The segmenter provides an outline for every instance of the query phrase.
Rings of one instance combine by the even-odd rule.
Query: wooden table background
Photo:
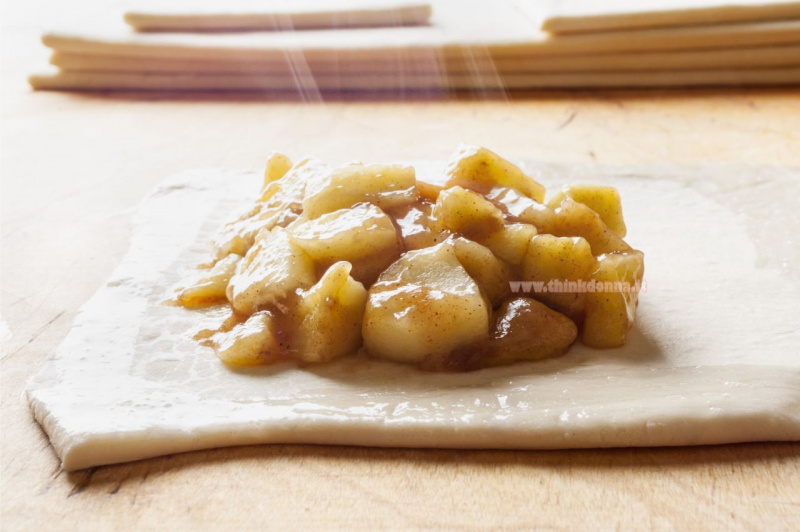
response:
[[[224,98],[30,93],[24,76],[46,63],[46,52],[37,42],[43,28],[98,13],[99,0],[81,4],[35,0],[2,5],[2,356],[2,450],[0,526],[5,530],[212,529],[485,530],[556,529],[796,530],[800,519],[800,444],[754,444],[693,448],[540,452],[405,450],[276,445],[197,452],[68,474],[60,472],[59,463],[21,396],[26,380],[42,366],[48,353],[64,338],[79,307],[100,287],[127,249],[131,211],[153,185],[168,174],[192,167],[261,167],[266,153],[276,149],[296,157],[308,153],[339,163],[360,157],[375,160],[446,157],[460,141],[484,145],[511,157],[563,162],[626,164],[712,162],[800,164],[800,95],[797,90],[541,93],[496,100],[382,101],[345,101],[310,104],[293,101],[269,102],[253,97]]]

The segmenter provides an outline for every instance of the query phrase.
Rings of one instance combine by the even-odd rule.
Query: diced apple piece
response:
[[[405,249],[412,250],[433,246],[447,239],[450,233],[439,231],[432,215],[432,204],[425,202],[420,202],[407,206],[401,207],[392,211],[392,215],[400,230]]]
[[[331,170],[328,165],[316,159],[306,158],[293,165],[287,172],[278,179],[266,184],[262,193],[261,201],[270,206],[280,206],[298,214],[303,211],[302,206],[308,184],[316,179],[320,179],[329,174]]]
[[[220,304],[220,305],[209,307],[199,313],[199,319],[196,326],[193,330],[192,337],[203,345],[212,346],[214,345],[208,340],[217,333],[230,331],[236,325],[245,321],[248,316],[235,313],[232,307],[228,304]]]
[[[264,176],[264,192],[269,184],[283,177],[292,167],[292,162],[287,156],[272,151],[268,156]]]
[[[508,216],[514,218],[518,218],[528,209],[533,205],[544,206],[540,203],[536,202],[512,188],[497,186],[485,193],[484,197],[490,201],[503,211]]]
[[[368,286],[374,282],[382,271],[398,258],[403,251],[403,244],[392,220],[379,208],[370,204],[361,204],[349,209],[341,209],[301,223],[292,224],[288,229],[292,242],[301,248],[321,267],[326,268],[338,261],[349,261],[353,267],[352,277]]]
[[[247,366],[263,364],[276,361],[285,355],[274,330],[274,317],[269,311],[261,311],[252,315],[245,321],[234,326],[231,330],[214,334],[210,339],[210,343],[214,348],[218,357],[227,364],[238,366]]]
[[[393,164],[391,165],[350,165],[315,177],[307,186],[303,207],[305,216],[310,219],[341,209],[351,207],[359,203],[371,203],[385,210],[410,204],[418,199],[414,167],[403,165]]]
[[[230,254],[245,255],[254,243],[256,234],[263,229],[269,230],[277,225],[278,220],[285,216],[280,208],[270,208],[262,203],[257,203],[252,209],[233,222],[226,223],[213,241],[214,255],[217,260],[224,258]]]
[[[577,338],[578,330],[574,322],[564,315],[531,298],[520,297],[506,301],[497,312],[494,326],[491,333],[491,338],[485,350],[485,356],[478,360],[479,366],[492,366],[508,364],[518,361],[529,361],[545,359],[563,354]]]
[[[452,245],[443,243],[433,247],[408,252],[385,271],[369,291],[369,299],[364,317],[363,332],[364,344],[368,352],[376,357],[402,362],[417,363],[428,357],[444,357],[459,346],[480,340],[488,335],[490,307],[481,294],[478,286],[458,260]]]
[[[451,187],[456,185],[485,194],[495,187],[509,187],[540,203],[544,202],[545,188],[540,183],[525,174],[516,166],[488,149],[471,146],[462,145],[448,162],[446,173],[449,177],[446,187]]]
[[[190,308],[208,306],[226,300],[226,288],[235,271],[237,264],[241,258],[239,255],[231,254],[219,261],[211,268],[198,271],[195,276],[186,282],[180,291],[177,300],[180,305]]]
[[[326,362],[340,356],[355,352],[360,348],[362,341],[361,333],[364,313],[367,300],[367,291],[362,284],[353,279],[350,275],[351,265],[346,262],[337,262],[329,268],[317,284],[300,295],[298,314],[302,317],[290,348],[298,360],[308,363]]]
[[[514,223],[512,224],[507,224],[485,237],[477,239],[480,243],[487,247],[498,257],[513,265],[518,265],[522,263],[529,244],[531,240],[537,233],[536,227],[530,224]]]
[[[556,217],[555,223],[549,232],[557,236],[583,237],[588,241],[595,256],[615,252],[629,251],[632,249],[623,239],[618,236],[605,224],[597,213],[585,205],[574,201],[567,196],[555,211]]]
[[[456,186],[441,191],[433,208],[432,214],[439,224],[440,229],[449,231],[473,238],[487,235],[502,227],[504,222],[502,212],[495,206],[478,193]]]
[[[555,228],[558,218],[555,210],[545,205],[534,203],[524,210],[518,218],[521,221],[535,226],[539,234],[550,234]]]
[[[416,163],[415,168],[417,186],[420,200],[435,203],[440,192],[446,188],[445,184],[448,178],[439,164],[431,163]]]
[[[640,251],[630,251],[624,253],[603,255],[598,258],[598,267],[591,277],[594,282],[594,293],[590,290],[586,297],[586,314],[581,338],[583,343],[593,348],[610,348],[624,346],[629,329],[633,326],[638,302],[638,290],[644,274],[644,257]]]
[[[551,235],[537,235],[531,241],[523,265],[523,280],[548,284],[551,280],[561,292],[549,290],[531,294],[537,299],[577,321],[581,319],[585,309],[586,299],[584,293],[578,293],[577,281],[588,282],[597,265],[588,242],[582,237],[558,237]],[[569,281],[576,281],[576,286],[570,291]]]
[[[226,294],[233,307],[240,313],[251,314],[263,306],[279,304],[298,288],[307,288],[315,283],[315,266],[311,258],[300,248],[290,241],[287,231],[279,226],[263,234],[237,266],[236,272],[230,280]]]
[[[626,237],[626,228],[622,211],[621,199],[619,193],[614,187],[594,185],[571,185],[565,187],[548,202],[548,206],[555,209],[559,207],[564,199],[568,197],[576,202],[584,204],[597,213],[601,219],[620,239]]]
[[[269,230],[277,226],[284,227],[296,219],[302,211],[302,201],[307,181],[314,176],[326,172],[328,167],[323,163],[312,159],[306,159],[299,162],[277,180],[267,183],[262,193],[262,198],[249,210],[235,220],[226,224],[213,242],[215,258],[220,259],[232,253],[244,256],[254,243],[256,234],[263,230]]]
[[[482,245],[464,238],[455,238],[449,241],[453,244],[457,259],[483,292],[493,307],[499,304],[510,294],[510,284],[511,276],[508,266],[496,257],[489,249]]]
[[[532,200],[513,189],[505,187],[496,187],[489,192],[486,197],[502,210],[510,219],[533,225],[537,230],[538,233],[549,233],[555,223],[556,215],[554,209]]]
[[[443,186],[421,181],[417,178],[417,186],[420,199],[425,201],[434,202],[436,201],[440,192],[445,189]]]

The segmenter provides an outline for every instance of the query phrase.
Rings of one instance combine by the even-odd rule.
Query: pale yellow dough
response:
[[[771,20],[782,20],[800,17],[800,2],[795,0],[615,0],[599,2],[595,0],[553,0],[542,26],[545,31],[562,34],[580,32],[603,32],[635,29],[734,23],[747,23]]]
[[[575,55],[705,49],[746,48],[800,43],[800,20],[668,29],[649,29],[625,32],[552,37],[540,29],[542,18],[536,13],[521,11],[509,2],[497,1],[488,10],[485,3],[475,0],[435,3],[430,26],[356,29],[208,34],[191,34],[135,33],[124,27],[108,26],[47,33],[43,38],[44,44],[60,52],[171,59],[284,61],[289,56],[311,62],[328,60],[343,63],[354,61],[425,61],[434,58],[458,58],[471,61],[474,57],[489,57],[493,59],[547,57]]]
[[[337,74],[344,75],[400,72],[431,73],[447,72],[452,73],[496,72],[504,74],[543,72],[565,72],[695,70],[738,68],[768,68],[800,65],[800,45],[747,48],[724,50],[699,50],[629,54],[612,54],[558,57],[516,57],[492,59],[488,57],[479,57],[472,61],[461,60],[457,58],[449,60],[433,58],[428,61],[410,61],[399,58],[394,61],[354,61],[343,63],[328,61],[304,61],[303,66],[314,74]],[[268,73],[272,75],[285,75],[297,71],[297,66],[290,57],[277,61],[235,61],[153,59],[145,57],[62,53],[54,52],[50,62],[64,71],[89,72],[138,72],[234,74]]]
[[[607,72],[546,73],[499,75],[495,72],[457,74],[449,75],[442,73],[417,74],[402,72],[383,74],[361,74],[349,76],[332,74],[312,75],[230,75],[176,74],[129,72],[78,72],[68,71],[30,76],[29,83],[36,90],[152,90],[175,91],[272,92],[392,91],[443,90],[514,90],[556,88],[606,87],[649,87],[755,85],[800,85],[800,68],[768,69],[703,71]]]
[[[187,5],[159,2],[150,7],[138,7],[136,11],[127,11],[124,16],[125,21],[137,31],[185,31],[286,30],[313,28],[340,28],[418,25],[427,23],[432,11],[429,2],[394,0],[340,0],[334,3],[317,0],[303,0],[262,2],[237,0],[225,2],[195,0]]]
[[[171,177],[143,202],[134,221],[130,251],[118,269],[75,318],[74,326],[47,366],[28,384],[27,399],[67,470],[211,447],[264,443],[303,443],[406,447],[530,449],[714,444],[759,440],[800,440],[800,329],[796,318],[800,289],[800,227],[796,208],[800,179],[797,169],[750,166],[678,166],[655,168],[560,167],[528,164],[527,171],[555,191],[561,184],[580,180],[618,187],[623,199],[629,242],[647,253],[646,292],[641,295],[636,324],[624,349],[594,350],[576,344],[561,358],[458,374],[425,373],[409,366],[352,356],[307,370],[289,364],[232,370],[221,363],[211,348],[199,346],[192,336],[205,319],[203,313],[163,304],[165,296],[188,268],[207,259],[209,234],[260,190],[261,173],[202,171]],[[420,176],[439,174],[445,163],[415,165]]]

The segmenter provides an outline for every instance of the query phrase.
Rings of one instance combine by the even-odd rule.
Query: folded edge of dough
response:
[[[775,2],[770,4],[752,5],[732,5],[676,9],[668,9],[648,11],[644,10],[603,14],[566,14],[562,15],[556,14],[545,19],[542,24],[542,29],[550,33],[559,34],[606,32],[632,30],[648,28],[662,28],[687,26],[773,21],[800,17],[800,2]]]
[[[343,62],[304,60],[303,65],[309,72],[347,75],[369,73],[435,73],[445,71],[451,73],[491,72],[524,74],[533,72],[715,70],[731,68],[749,68],[758,69],[800,65],[800,45],[748,48],[728,50],[703,50],[626,54],[610,54],[561,57],[478,58],[474,61],[452,58],[421,60],[397,57],[384,61],[353,61]],[[274,75],[286,74],[297,70],[292,57],[271,61],[245,60],[185,60],[99,54],[60,52],[56,51],[51,56],[50,63],[66,71],[101,72],[152,72],[175,73],[244,74],[258,73]]]
[[[28,82],[36,90],[137,90],[182,91],[259,92],[291,92],[309,89],[333,92],[337,91],[458,90],[515,90],[561,88],[607,88],[648,87],[788,85],[800,85],[800,68],[778,69],[686,71],[643,72],[592,72],[552,73],[494,76],[427,74],[416,76],[402,75],[322,76],[218,75],[121,72],[61,72],[31,75]]]
[[[379,5],[354,8],[325,8],[317,10],[274,12],[268,10],[230,13],[222,11],[215,13],[196,13],[186,12],[166,13],[139,11],[129,11],[124,14],[124,21],[138,32],[171,32],[261,30],[279,31],[301,29],[321,29],[404,26],[424,25],[428,23],[432,14],[430,2],[399,2],[385,6]]]

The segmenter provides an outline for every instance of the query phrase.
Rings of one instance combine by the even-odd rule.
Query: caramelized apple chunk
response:
[[[462,238],[455,238],[447,242],[452,244],[456,257],[466,271],[479,287],[492,306],[499,305],[510,293],[511,272],[508,266],[494,255],[491,250],[475,242]]]
[[[582,237],[588,241],[595,256],[614,252],[631,251],[631,247],[605,224],[597,213],[585,205],[574,201],[567,196],[555,211],[555,221],[549,232],[557,236]]]
[[[541,291],[534,294],[534,298],[580,322],[586,303],[585,293],[580,293],[577,287],[578,280],[587,282],[596,268],[596,261],[587,240],[580,237],[558,237],[551,235],[537,235],[531,240],[523,264],[523,280],[547,284],[553,281],[553,286],[556,290]],[[573,290],[563,284],[574,280],[576,285]]]
[[[520,264],[531,237],[536,233],[536,228],[528,224],[506,224],[502,211],[482,195],[458,186],[441,191],[431,214],[439,224],[440,230],[461,235],[478,242],[489,248],[500,258],[512,264]]]
[[[286,215],[280,207],[271,208],[260,202],[254,205],[249,211],[243,214],[235,220],[224,225],[212,243],[215,250],[215,258],[219,260],[231,254],[245,255],[255,241],[255,235],[263,229],[270,229],[276,226],[279,220]]]
[[[277,179],[265,184],[260,201],[272,207],[281,207],[298,215],[303,210],[302,205],[308,183],[319,175],[324,175],[330,171],[329,166],[316,159],[306,158],[297,163]]]
[[[225,301],[227,286],[236,269],[237,264],[242,257],[236,254],[232,254],[219,261],[212,268],[198,270],[195,276],[184,282],[177,299],[179,304],[185,307],[202,307]]]
[[[462,145],[450,159],[446,171],[448,178],[446,187],[459,186],[484,194],[489,193],[493,187],[509,187],[540,203],[544,202],[545,192],[545,187],[529,176],[516,166],[488,149],[474,146]]]
[[[232,253],[244,256],[254,243],[256,234],[263,230],[269,230],[277,226],[284,227],[296,219],[302,211],[302,202],[307,181],[313,176],[326,171],[327,166],[319,161],[311,159],[304,159],[295,165],[278,179],[266,183],[260,199],[250,209],[233,221],[226,224],[213,241],[216,259],[220,259]]]
[[[299,325],[290,348],[298,360],[307,363],[326,362],[347,354],[355,353],[361,345],[362,340],[361,331],[364,313],[367,301],[367,291],[363,285],[350,276],[351,266],[348,262],[338,262],[329,268],[320,280],[308,290],[300,293],[297,314],[300,318]]]
[[[234,326],[230,331],[217,333],[211,336],[209,343],[214,347],[217,355],[222,361],[228,364],[238,366],[252,366],[277,361],[285,354],[279,342],[273,315],[267,311],[261,311],[253,314],[245,321]]]
[[[398,208],[390,211],[400,231],[405,249],[410,250],[420,249],[433,246],[445,240],[450,236],[449,232],[437,229],[436,221],[432,214],[433,204],[423,201],[416,203]]]
[[[564,315],[533,299],[522,297],[507,300],[498,311],[496,319],[484,357],[479,362],[481,366],[490,366],[503,365],[518,361],[530,361],[554,357],[562,354],[576,341],[578,330],[574,322]]]
[[[594,280],[594,290],[586,294],[586,314],[581,337],[583,343],[593,348],[609,348],[624,346],[627,335],[635,320],[635,315],[638,304],[638,288],[643,279],[644,269],[644,257],[640,251],[630,251],[623,253],[598,256],[598,267],[592,274],[590,282]]]
[[[532,225],[536,228],[538,233],[549,233],[554,225],[556,219],[555,210],[547,206],[532,200],[513,189],[505,187],[496,187],[486,194],[486,198],[490,200],[502,210],[508,219]]]
[[[226,291],[228,299],[237,312],[251,314],[260,308],[282,302],[297,289],[311,286],[315,281],[315,265],[309,256],[291,241],[287,231],[279,226],[270,231],[266,231],[238,264],[235,273],[231,278]]]
[[[478,286],[458,260],[452,245],[443,243],[433,247],[408,252],[385,271],[370,289],[362,330],[365,349],[375,357],[401,362],[418,363],[427,357],[445,357],[459,346],[476,341],[488,335],[490,307],[482,295]]]
[[[547,205],[554,209],[558,208],[566,197],[583,204],[597,213],[605,225],[621,238],[625,237],[627,231],[622,212],[621,198],[618,191],[613,187],[594,185],[570,185],[565,187],[552,198]]]
[[[292,167],[292,162],[288,157],[282,154],[274,152],[271,152],[268,156],[264,176],[264,186],[262,191],[262,195],[269,183],[276,181],[284,176]]]
[[[528,248],[530,241],[537,233],[536,227],[530,224],[516,223],[509,223],[488,235],[477,240],[482,244],[487,247],[498,257],[513,265],[517,265],[521,264]]]
[[[326,269],[334,263],[340,261],[350,262],[353,268],[352,275],[358,281],[370,286],[382,271],[398,258],[404,250],[403,245],[392,219],[379,208],[370,204],[361,204],[349,209],[341,209],[310,220],[300,220],[287,228],[291,240],[314,260],[322,269]]]
[[[303,211],[306,218],[312,219],[327,213],[366,202],[371,203],[385,210],[410,204],[416,201],[418,197],[414,167],[409,166],[408,165],[349,165],[337,170],[318,174],[308,184],[303,204]]]
[[[499,209],[481,195],[477,193],[458,186],[454,186],[440,192],[433,209],[432,215],[437,221],[441,230],[457,233],[473,239],[488,235],[502,228],[504,224],[503,214]]]

